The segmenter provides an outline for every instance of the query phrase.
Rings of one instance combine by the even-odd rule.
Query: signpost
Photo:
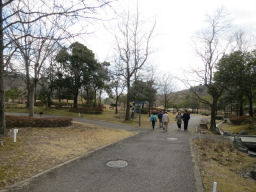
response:
[[[147,101],[133,101],[133,110],[132,108],[133,112],[139,113],[139,128],[141,128],[141,112],[143,104]]]

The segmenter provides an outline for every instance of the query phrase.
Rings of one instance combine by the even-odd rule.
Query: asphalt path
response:
[[[135,136],[122,141],[103,149],[97,151],[88,156],[83,157],[79,159],[34,179],[27,185],[21,188],[17,188],[10,191],[23,192],[133,192],[192,192],[196,191],[195,180],[192,160],[189,143],[194,134],[195,128],[199,123],[201,117],[192,115],[187,132],[182,131],[178,131],[176,124],[169,125],[168,132],[163,132],[163,130],[158,128],[156,130],[144,131]],[[107,162],[112,160],[124,160],[128,162],[128,166],[123,168],[111,168],[106,165]],[[125,126],[108,123],[107,127],[136,130],[138,129]],[[87,120],[74,119],[78,121],[85,121]]]

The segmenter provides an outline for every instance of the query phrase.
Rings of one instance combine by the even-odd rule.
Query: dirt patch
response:
[[[225,141],[218,141],[206,139],[199,140],[193,140],[199,157],[200,170],[203,182],[204,191],[208,192],[212,191],[213,182],[215,181],[218,183],[217,192],[252,192],[256,191],[256,182],[251,178],[245,177],[242,173],[251,168],[255,166],[256,158],[250,157],[246,154],[240,152],[235,149],[232,143]]]
[[[4,138],[4,146],[0,146],[0,188],[31,177],[32,176],[68,160],[84,154],[101,146],[112,143],[121,139],[125,138],[134,134],[130,132],[121,130],[109,129],[84,123],[74,123],[71,127],[49,128],[25,128],[19,129],[17,140],[17,143],[13,143],[13,138]]]

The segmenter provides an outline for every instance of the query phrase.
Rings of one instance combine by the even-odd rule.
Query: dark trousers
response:
[[[177,123],[178,128],[181,128],[181,123]]]
[[[188,125],[188,121],[186,119],[184,122],[184,130],[187,130]]]
[[[152,121],[152,127],[154,130],[155,126],[155,121]]]

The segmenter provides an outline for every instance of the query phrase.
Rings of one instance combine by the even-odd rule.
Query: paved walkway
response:
[[[192,192],[196,191],[195,186],[195,180],[194,176],[192,158],[191,158],[189,141],[193,135],[194,129],[199,123],[200,117],[196,116],[192,117],[189,124],[189,132],[178,132],[175,124],[169,125],[169,131],[166,133],[159,129],[152,131],[145,131],[135,136],[98,151],[87,157],[82,158],[33,180],[31,183],[22,189],[12,190],[19,192],[132,192]],[[118,160],[120,159],[128,161],[128,166],[124,168],[111,168],[105,165],[109,160]],[[114,125],[118,128],[123,128],[128,129],[132,127],[119,125]],[[111,122],[106,125],[115,128]],[[133,127],[132,130],[138,129]],[[74,119],[80,121],[82,119]]]

